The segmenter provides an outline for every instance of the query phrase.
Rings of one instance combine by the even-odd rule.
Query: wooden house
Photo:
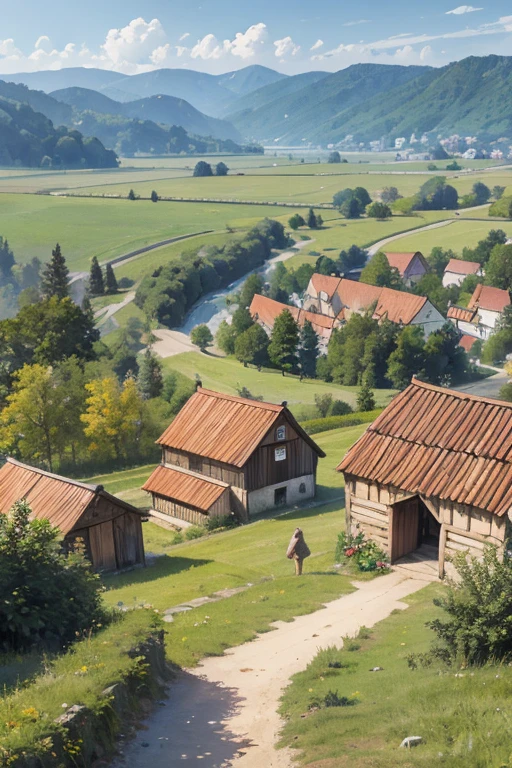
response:
[[[413,379],[411,385],[396,397],[349,451],[337,469],[345,475],[347,530],[361,529],[387,552],[393,562],[426,544],[436,547],[439,557],[439,573],[443,577],[446,557],[464,549],[475,555],[481,554],[485,543],[490,542],[502,548],[506,539],[512,505],[512,404],[437,387]]]
[[[402,280],[406,286],[411,287],[417,283],[424,275],[430,272],[430,266],[420,251],[416,252],[409,252],[405,253],[395,252],[385,252],[389,264],[392,269],[396,269]]]
[[[324,453],[297,423],[285,404],[277,405],[218,393],[199,387],[157,442],[162,448],[162,461],[142,488],[152,495],[154,517],[173,523],[202,524],[210,516],[234,513],[245,522],[251,515],[279,506],[301,502],[315,495],[317,461]]]
[[[113,571],[137,565],[144,565],[144,549],[141,524],[144,516],[140,510],[105,491],[101,485],[90,485],[53,474],[8,458],[6,463],[0,470],[0,513],[7,514],[15,502],[24,499],[29,503],[34,518],[47,520],[62,532],[64,546],[70,548],[77,539],[81,539],[85,546],[87,555],[96,571]]]

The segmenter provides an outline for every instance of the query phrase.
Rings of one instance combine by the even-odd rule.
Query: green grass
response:
[[[511,726],[509,712],[512,671],[507,665],[462,671],[460,677],[454,676],[459,670],[442,671],[436,668],[409,670],[406,659],[409,654],[428,650],[434,634],[425,627],[425,622],[440,614],[431,601],[444,587],[431,585],[404,600],[410,607],[405,611],[397,611],[374,627],[368,640],[358,640],[362,649],[352,652],[322,649],[305,671],[295,675],[282,700],[281,712],[287,721],[282,733],[281,744],[297,748],[300,765],[318,768],[381,768],[445,766],[452,768],[487,768],[510,765]],[[323,698],[330,690],[356,700],[355,706],[324,708],[303,718],[313,700]],[[410,751],[397,749],[403,738],[411,735],[422,736],[424,743]],[[328,667],[329,661],[339,661],[346,666],[340,669]],[[368,671],[378,665],[384,670],[373,674]]]
[[[428,255],[433,247],[440,246],[446,249],[453,249],[456,253],[461,254],[464,247],[475,247],[477,242],[485,238],[491,229],[502,229],[508,237],[512,237],[512,222],[503,221],[477,221],[466,219],[462,221],[455,221],[448,226],[419,233],[398,240],[395,247],[401,251],[419,250]]]
[[[262,395],[265,401],[280,403],[286,400],[294,415],[300,419],[305,415],[312,419],[311,409],[306,407],[314,405],[315,394],[332,394],[333,398],[343,400],[355,407],[359,388],[341,386],[333,383],[329,384],[318,380],[304,380],[300,382],[299,377],[290,375],[282,376],[280,372],[264,369],[260,372],[251,367],[246,368],[233,358],[226,358],[198,352],[187,352],[163,360],[164,371],[177,370],[194,380],[196,372],[200,377],[204,387],[231,394],[237,394],[236,389],[238,385],[245,386],[255,395]],[[386,405],[394,394],[394,390],[376,390],[377,406]]]

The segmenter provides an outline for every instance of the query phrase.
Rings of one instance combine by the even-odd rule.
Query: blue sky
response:
[[[359,62],[442,65],[469,55],[512,54],[512,3],[499,0],[460,6],[447,0],[431,0],[427,3],[397,0],[386,3],[370,0],[360,4],[329,0],[251,0],[191,0],[179,3],[174,0],[60,0],[20,0],[8,3],[4,0],[0,21],[0,74],[75,66],[94,66],[132,74],[161,67],[185,67],[213,73],[223,72],[258,63],[292,74],[313,69],[334,71]]]

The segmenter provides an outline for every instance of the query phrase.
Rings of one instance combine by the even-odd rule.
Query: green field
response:
[[[512,237],[512,223],[506,220],[496,221],[491,219],[487,222],[467,219],[463,221],[455,221],[448,226],[419,233],[402,238],[397,241],[393,249],[403,252],[419,250],[428,255],[433,247],[441,246],[446,249],[451,249],[455,252],[461,254],[464,247],[475,247],[478,241],[485,238],[491,229],[502,229],[508,237]]]

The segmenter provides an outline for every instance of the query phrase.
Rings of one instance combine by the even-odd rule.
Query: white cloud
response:
[[[342,26],[347,27],[356,26],[362,24],[371,23],[370,20],[364,19],[359,19],[361,20],[347,22],[342,25]]]
[[[244,59],[249,58],[255,55],[259,46],[264,45],[268,36],[266,24],[262,23],[258,23],[249,27],[245,33],[237,33],[234,40],[230,43],[230,51],[233,55],[238,56]]]
[[[295,44],[293,40],[290,36],[284,38],[276,41],[274,41],[275,51],[275,56],[281,59],[286,56],[289,55],[295,56],[300,50],[300,46]]]
[[[17,49],[12,38],[9,38],[4,40],[0,40],[0,56],[5,57],[15,57],[23,55],[21,51]]]
[[[39,37],[35,44],[35,49],[42,49],[48,51],[52,49],[51,42],[49,37],[45,35]]]
[[[428,45],[422,48],[420,52],[420,59],[422,62],[428,60],[430,57],[432,53],[432,46]]]
[[[171,48],[170,44],[168,43],[158,47],[153,50],[150,56],[151,62],[157,67],[162,67],[169,55]]]
[[[446,12],[446,15],[462,15],[468,13],[475,12],[484,10],[481,8],[477,8],[470,5],[461,5],[452,10]]]
[[[187,32],[183,34],[179,37],[179,42],[181,42],[188,38],[191,35],[189,34],[191,33]]]
[[[318,39],[310,49],[312,51],[317,50],[323,46],[325,42],[320,39]]]
[[[227,40],[221,45],[213,34],[209,34],[197,42],[197,44],[190,50],[190,55],[193,59],[200,58],[204,60],[220,58],[223,54],[227,52],[227,47],[230,43]]]
[[[154,19],[149,22],[140,17],[133,20],[126,26],[120,29],[112,29],[108,32],[105,43],[102,47],[108,58],[114,64],[119,64],[125,62],[129,64],[138,64],[149,58],[159,43],[165,40],[165,33],[159,19]]]

